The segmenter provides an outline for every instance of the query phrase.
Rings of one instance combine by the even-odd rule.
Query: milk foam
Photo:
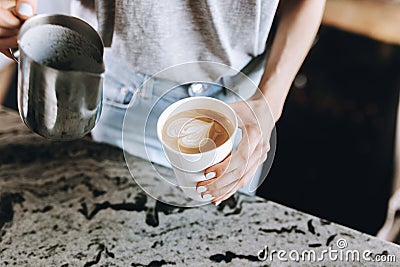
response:
[[[20,43],[22,48],[32,59],[41,64],[60,70],[70,70],[92,72],[97,73],[101,73],[103,68],[102,63],[102,55],[96,46],[90,42],[91,41],[79,33],[66,27],[58,25],[39,25],[29,30],[23,35]]]
[[[169,124],[167,130],[167,134],[172,138],[177,138],[179,146],[183,146],[189,148],[197,148],[201,145],[204,140],[208,139],[210,134],[210,130],[213,125],[214,121],[209,121],[209,122],[201,120],[194,118],[179,118]]]
[[[174,115],[166,121],[163,131],[163,138],[164,142],[174,149],[180,152],[192,154],[210,151],[221,145],[227,141],[233,131],[232,123],[223,115],[214,111],[206,109],[194,109],[181,112]]]

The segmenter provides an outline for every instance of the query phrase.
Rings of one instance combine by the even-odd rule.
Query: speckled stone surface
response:
[[[398,246],[257,197],[250,197],[238,194],[218,207],[210,205],[194,208],[179,208],[161,203],[146,195],[134,182],[126,166],[122,151],[113,147],[84,140],[65,143],[48,141],[31,133],[22,123],[16,113],[0,108],[0,266],[227,266],[398,266],[400,262],[400,251]],[[303,260],[295,262],[296,254],[291,250],[297,250],[300,255],[305,250],[315,250],[317,260],[323,256],[324,260],[320,262]],[[364,251],[370,256],[381,255],[393,255],[395,263],[368,262],[361,257]],[[146,168],[140,168],[142,160],[136,158],[137,176],[146,175]],[[361,261],[353,261],[351,256],[346,257],[351,249],[359,251]],[[273,250],[285,250],[288,261],[281,261]],[[342,238],[348,243],[345,248],[339,250],[338,242]],[[269,257],[266,261],[259,260],[258,256],[264,256],[266,250]],[[330,258],[324,251],[337,250]],[[342,252],[342,261],[336,260],[334,256],[340,257]]]

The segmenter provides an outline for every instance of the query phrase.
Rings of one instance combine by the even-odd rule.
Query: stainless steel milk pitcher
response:
[[[100,35],[87,23],[77,18],[63,15],[38,15],[27,20],[21,28],[18,38],[18,60],[19,64],[18,81],[18,105],[21,118],[30,129],[42,136],[54,140],[70,140],[80,138],[87,134],[95,125],[100,116],[102,103],[102,97],[104,65],[103,61],[104,43],[110,46],[112,42],[114,11],[113,1],[99,0],[96,4],[96,8],[100,17],[99,22]],[[102,4],[105,1],[107,5]]]

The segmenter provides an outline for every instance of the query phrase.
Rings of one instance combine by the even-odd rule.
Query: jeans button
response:
[[[119,102],[123,104],[128,104],[132,98],[133,94],[133,90],[129,87],[128,86],[124,86],[120,88],[120,93]]]
[[[188,88],[188,92],[189,96],[212,96],[222,91],[223,89],[223,87],[222,86],[218,84],[208,83],[192,83]]]
[[[204,88],[203,84],[197,83],[193,83],[193,84],[189,86],[188,90],[188,94],[191,96],[202,95],[203,91],[204,93]]]

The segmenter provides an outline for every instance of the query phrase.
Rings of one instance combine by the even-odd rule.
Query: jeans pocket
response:
[[[126,109],[133,104],[137,98],[138,93],[140,88],[145,80],[146,76],[140,73],[131,71],[128,66],[125,65],[116,58],[110,52],[106,52],[104,58],[106,67],[106,71],[104,75],[104,80],[103,103],[114,107]]]
[[[127,84],[120,82],[116,76],[117,75],[105,73],[104,86],[103,103],[115,107],[125,109],[133,105],[136,101],[138,93],[138,89],[141,83],[137,77],[131,81]]]

